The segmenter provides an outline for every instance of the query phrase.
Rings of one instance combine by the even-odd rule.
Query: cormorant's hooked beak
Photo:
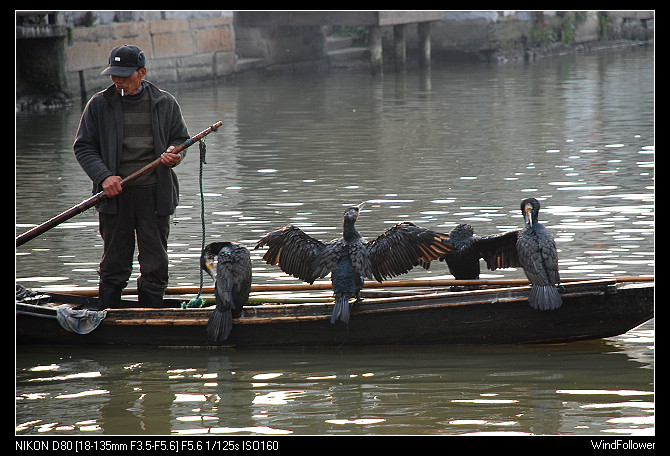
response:
[[[213,261],[211,260],[210,259],[207,263],[207,267],[206,271],[210,276],[214,281],[215,279],[215,277],[213,273]]]
[[[365,207],[366,203],[365,200],[363,203],[362,201],[359,205],[355,206],[360,210],[364,207]]]
[[[214,261],[213,258],[207,258],[202,261],[201,262],[201,268],[208,273],[209,277],[210,276],[214,281],[215,279],[213,272],[213,265]]]
[[[531,204],[526,204],[524,208],[524,218],[526,222],[529,226],[533,226],[532,213],[532,208]]]

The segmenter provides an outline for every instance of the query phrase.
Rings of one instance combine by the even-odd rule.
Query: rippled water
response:
[[[639,328],[622,337],[599,341],[538,347],[433,347],[324,350],[314,348],[278,350],[134,350],[71,348],[65,350],[46,347],[37,352],[21,347],[17,362],[17,433],[50,435],[85,434],[236,435],[249,433],[272,436],[293,435],[403,434],[424,435],[496,434],[507,435],[654,435],[653,329]]]
[[[250,246],[267,232],[293,223],[319,239],[329,240],[339,235],[344,206],[362,201],[369,201],[357,225],[364,236],[372,239],[393,224],[405,220],[447,231],[461,221],[469,223],[482,235],[523,226],[518,202],[531,195],[542,203],[541,219],[558,240],[562,277],[651,274],[653,270],[654,198],[654,149],[653,60],[651,50],[635,49],[595,55],[562,58],[528,66],[458,66],[434,69],[428,76],[415,72],[376,79],[365,73],[338,72],[322,76],[248,76],[237,82],[175,90],[192,135],[221,119],[223,128],[207,137],[208,153],[204,173],[206,237],[243,241]],[[71,147],[80,114],[80,107],[54,113],[17,115],[16,201],[18,234],[90,197],[90,182],[73,158]],[[92,286],[97,283],[96,269],[101,248],[95,211],[90,210],[22,246],[17,252],[17,278],[27,287],[62,285]],[[178,169],[181,198],[170,234],[171,286],[199,284],[197,258],[201,240],[198,150],[194,145]],[[254,279],[256,283],[286,279],[276,268],[265,267],[255,251]],[[523,276],[522,271],[500,270],[489,276]],[[447,269],[436,264],[430,275],[446,275]]]
[[[446,232],[460,222],[470,223],[480,235],[522,227],[519,201],[532,195],[541,201],[540,219],[556,236],[562,278],[640,275],[654,274],[654,49],[642,47],[546,60],[530,65],[436,65],[427,75],[414,70],[375,78],[364,72],[339,71],[323,75],[247,75],[235,80],[171,90],[179,101],[192,135],[221,119],[224,127],[208,136],[204,182],[206,240],[230,239],[252,246],[265,233],[292,223],[323,241],[339,236],[344,206],[369,201],[356,226],[370,240],[398,221],[409,221]],[[400,349],[268,352],[246,351],[226,352],[134,349],[108,350],[19,348],[17,360],[17,433],[167,433],[209,432],[296,433],[418,433],[518,432],[536,434],[653,433],[653,325],[651,321],[636,333],[600,342],[535,348]],[[72,143],[81,112],[78,106],[56,112],[16,115],[16,235],[90,197],[90,182],[72,156]],[[27,287],[96,286],[101,247],[95,211],[90,210],[16,249],[16,280]],[[198,148],[194,145],[178,169],[181,198],[170,232],[170,286],[198,285],[201,236]],[[298,282],[260,260],[260,250],[252,252],[254,283]],[[414,270],[407,277],[450,277],[443,263],[435,263],[430,271]],[[524,278],[522,270],[483,271],[482,277]]]

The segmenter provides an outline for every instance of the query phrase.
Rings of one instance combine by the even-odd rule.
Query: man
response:
[[[178,180],[172,168],[180,162],[181,155],[172,153],[174,147],[186,141],[189,136],[180,108],[174,97],[144,79],[147,71],[145,55],[137,46],[123,45],[112,49],[109,59],[109,65],[101,74],[110,76],[113,84],[105,90],[93,95],[84,109],[73,147],[76,159],[93,182],[93,194],[103,191],[108,197],[96,206],[99,213],[99,227],[103,242],[103,252],[98,271],[100,308],[119,307],[122,289],[127,286],[131,274],[136,235],[141,276],[137,280],[139,305],[143,307],[161,307],[168,280],[167,242],[169,230],[169,219],[178,203]],[[159,157],[162,163],[150,173],[125,186],[121,186],[122,179]]]

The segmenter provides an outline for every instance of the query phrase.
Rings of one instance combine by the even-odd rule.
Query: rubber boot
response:
[[[92,310],[98,310],[118,308],[120,307],[122,290],[123,290],[123,287],[112,285],[106,284],[101,282],[99,285],[99,294],[97,306],[92,306],[88,308],[96,307]]]
[[[154,294],[140,288],[138,291],[138,301],[139,307],[144,308],[162,308],[164,307],[162,294]]]

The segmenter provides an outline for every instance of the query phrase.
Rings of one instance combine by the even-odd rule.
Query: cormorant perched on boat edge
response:
[[[532,285],[529,300],[530,305],[535,308],[547,310],[556,309],[562,305],[562,299],[556,287],[560,282],[558,266],[558,254],[553,236],[538,220],[540,205],[539,201],[534,198],[527,198],[522,201],[520,206],[526,225],[524,229],[519,232],[516,244],[519,260],[523,267],[525,274]]]
[[[285,272],[310,284],[318,278],[322,278],[331,273],[331,280],[335,297],[335,303],[331,323],[339,320],[349,323],[349,298],[358,297],[365,278],[374,279],[380,282],[387,278],[403,274],[422,263],[429,263],[450,251],[449,236],[420,227],[410,222],[398,223],[373,240],[367,243],[354,226],[364,203],[346,209],[343,216],[343,233],[342,237],[324,243],[308,235],[293,225],[271,232],[257,242],[255,249],[268,245],[268,249],[263,258],[268,264],[277,265]]]
[[[525,228],[487,236],[476,236],[472,227],[466,224],[461,224],[452,229],[449,234],[453,250],[440,258],[440,261],[446,261],[450,272],[456,280],[465,280],[478,279],[480,271],[479,259],[483,258],[491,270],[513,267],[521,267],[532,286],[529,296],[529,303],[533,308],[547,310],[556,309],[562,305],[562,300],[556,287],[560,282],[557,249],[552,235],[538,220],[540,204],[534,197],[522,200],[520,207],[525,220]]]
[[[240,244],[232,242],[214,242],[206,246],[201,252],[200,265],[215,281],[215,297],[216,307],[207,324],[208,341],[221,342],[227,339],[232,329],[232,319],[241,316],[242,308],[247,302],[251,287],[252,275],[250,255],[248,249]],[[212,272],[214,259],[217,260],[216,277]]]
[[[522,200],[520,207],[525,220],[525,228],[482,237],[475,236],[471,228],[465,228],[450,232],[455,250],[441,258],[446,260],[452,274],[458,279],[471,279],[475,271],[475,262],[482,258],[486,261],[488,269],[493,270],[512,267],[521,267],[532,286],[529,296],[529,303],[533,308],[545,310],[556,309],[562,305],[562,300],[556,287],[560,282],[558,267],[558,254],[553,236],[538,220],[540,204],[534,197]],[[479,273],[479,264],[475,272]]]

